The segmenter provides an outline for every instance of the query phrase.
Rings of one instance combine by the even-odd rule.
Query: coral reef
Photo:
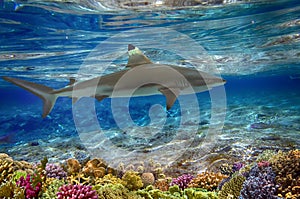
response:
[[[182,188],[182,190],[188,187],[189,183],[191,182],[194,177],[195,176],[193,176],[189,174],[184,174],[176,178],[173,178],[170,184],[170,186],[178,185],[181,190]]]
[[[126,171],[122,178],[123,182],[123,185],[130,190],[137,190],[143,187],[143,183],[141,178],[138,174],[137,172],[131,171]]]
[[[289,198],[300,198],[300,150],[291,150],[293,151],[285,152],[280,151],[270,160],[271,162],[272,168],[273,170],[276,174],[275,180],[276,184],[280,185],[277,191],[277,195],[280,197]]]
[[[26,198],[34,198],[38,197],[38,195],[41,189],[42,183],[38,181],[34,180],[39,178],[40,177],[36,175],[32,177],[32,176],[28,174],[25,179],[22,175],[21,178],[15,183],[20,187],[26,188],[25,189],[25,194]]]
[[[59,186],[60,187],[65,184],[65,181],[57,179],[48,179],[47,186],[44,187],[44,191],[41,196],[40,198],[43,199],[52,199],[57,198],[57,194],[59,190]]]
[[[55,164],[47,163],[45,169],[46,173],[46,177],[48,178],[65,179],[66,179],[67,174],[63,169],[63,168]]]
[[[79,173],[81,169],[81,165],[78,160],[74,159],[69,159],[67,160],[67,164],[66,168],[67,172],[69,175],[78,173],[78,171]]]
[[[143,173],[141,176],[142,184],[143,182],[144,187],[147,187],[149,185],[153,185],[155,181],[155,178],[153,174],[151,173]]]
[[[202,188],[208,190],[208,191],[212,191],[217,189],[220,182],[224,179],[229,177],[220,173],[207,172],[203,172],[199,174],[193,179],[192,179],[188,185],[190,187],[198,188]]]
[[[99,197],[99,199],[122,199],[126,198],[131,199],[142,199],[142,197],[138,196],[136,193],[132,192],[131,192],[125,187],[121,184],[106,184],[102,186],[97,186],[95,187]]]
[[[82,170],[85,175],[90,176],[97,178],[102,178],[106,173],[107,163],[103,160],[98,158],[94,158],[96,159],[89,160],[85,165]]]
[[[12,177],[14,171],[13,166],[13,161],[11,161],[5,158],[7,156],[1,155],[5,157],[2,159],[0,159],[0,185],[5,179],[8,180]]]
[[[276,199],[277,197],[276,195],[275,197],[276,190],[277,192],[278,185],[275,184],[275,173],[273,172],[271,167],[260,167],[256,165],[249,171],[249,176],[245,181],[243,185],[242,189],[240,193],[242,199],[265,199],[263,198],[272,199]]]
[[[229,199],[227,198],[234,199],[238,199],[240,195],[240,192],[242,188],[244,182],[246,178],[244,176],[240,175],[234,175],[229,181],[225,183],[220,191],[219,190],[218,197],[220,199]]]
[[[23,188],[19,187],[14,183],[12,181],[8,181],[10,182],[2,183],[0,186],[0,198],[6,198],[21,199],[25,199],[25,190]]]
[[[59,191],[57,194],[57,198],[60,199],[78,199],[76,198],[85,199],[98,199],[98,196],[95,190],[94,189],[93,191],[91,186],[82,185],[78,184],[80,185],[61,185],[63,186],[59,187]]]

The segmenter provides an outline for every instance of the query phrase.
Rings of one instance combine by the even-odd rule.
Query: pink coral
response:
[[[95,190],[94,189],[93,191],[91,186],[83,185],[78,184],[80,185],[62,185],[59,189],[60,192],[57,193],[58,199],[98,199],[98,195],[97,195]]]
[[[22,176],[17,182],[16,184],[21,187],[25,188],[25,196],[27,199],[36,198],[38,197],[38,194],[41,189],[41,182],[36,183],[36,185],[34,185],[33,181],[34,179],[28,174],[26,177],[26,179]]]

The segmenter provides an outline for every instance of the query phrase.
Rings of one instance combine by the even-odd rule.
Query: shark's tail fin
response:
[[[38,84],[31,82],[15,78],[7,77],[3,77],[3,79],[16,85],[30,92],[39,97],[43,100],[44,105],[43,108],[43,112],[42,117],[45,118],[51,111],[56,101],[58,95],[52,94],[54,91],[55,90],[51,88],[40,84]]]

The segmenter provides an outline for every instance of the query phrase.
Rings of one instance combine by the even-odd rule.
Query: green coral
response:
[[[238,199],[244,182],[246,178],[244,176],[240,175],[236,175],[232,177],[231,180],[225,183],[222,188],[218,195],[219,199]]]
[[[95,180],[95,184],[99,185],[110,184],[122,184],[124,183],[122,179],[121,181],[121,179],[116,177],[117,176],[113,176],[112,174],[108,174],[106,175],[102,178],[98,178]]]
[[[94,186],[95,191],[96,190],[99,197],[99,199],[122,199],[126,198],[131,199],[142,199],[142,197],[138,195],[134,192],[130,192],[126,187],[121,184],[106,184],[102,186],[100,185],[98,185]]]
[[[143,187],[142,179],[141,178],[138,174],[137,172],[132,171],[129,171],[125,172],[125,173],[122,178],[123,182],[123,185],[130,190],[137,190]]]
[[[14,182],[14,183],[18,181],[22,176],[25,178],[26,178],[27,174],[25,171],[19,170],[17,172],[16,170],[13,174],[12,178],[12,182]]]
[[[8,198],[21,199],[25,199],[25,190],[19,187],[14,183],[11,181],[4,183],[1,184],[0,189],[0,198]]]
[[[48,185],[40,198],[43,199],[50,199],[57,198],[57,195],[56,195],[58,191],[59,187],[65,184],[65,181],[64,180],[54,179],[52,180],[51,181],[49,185]]]
[[[199,188],[188,188],[183,191],[177,185],[170,187],[169,191],[162,191],[158,189],[154,189],[153,186],[149,185],[146,189],[136,191],[136,193],[146,199],[218,199],[217,193],[215,192],[209,192],[203,189]]]
[[[276,152],[272,150],[264,150],[266,151],[262,151],[264,152],[262,153],[257,157],[256,162],[269,161],[276,155]]]

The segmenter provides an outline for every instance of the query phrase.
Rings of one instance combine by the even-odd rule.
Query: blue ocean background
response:
[[[285,150],[300,147],[300,2],[296,0],[262,1],[233,1],[229,3],[219,3],[207,5],[181,6],[177,8],[169,6],[164,7],[154,6],[149,8],[150,4],[108,4],[89,1],[78,4],[74,2],[65,3],[58,1],[5,1],[0,1],[0,76],[18,77],[55,88],[67,86],[70,77],[75,77],[87,56],[103,41],[120,33],[139,28],[168,28],[186,35],[202,46],[218,70],[218,75],[227,80],[225,85],[226,97],[226,115],[222,132],[218,138],[218,145],[213,148],[211,153],[227,153],[239,158],[247,159],[265,149]],[[46,155],[53,161],[59,161],[71,157],[78,158],[88,156],[85,146],[80,142],[72,111],[72,100],[67,98],[59,98],[51,114],[44,119],[41,117],[42,109],[42,101],[32,94],[1,79],[0,84],[0,152],[7,153],[15,158],[30,161],[37,161]],[[133,98],[130,102],[130,114],[136,125],[145,126],[151,122],[148,113],[150,107],[156,104],[165,105],[164,96],[154,96]],[[106,99],[101,102],[95,102],[97,116],[102,128],[108,131],[117,127],[110,109],[111,99]],[[185,61],[167,52],[140,46],[137,39],[133,43],[154,61],[185,66]],[[201,110],[199,129],[204,132],[210,122],[210,99],[209,92],[196,94]],[[124,51],[117,52],[121,57],[107,73],[116,71],[125,66],[127,57],[127,44],[123,43]],[[175,122],[180,119],[179,104],[177,104],[167,113]],[[94,68],[102,64],[102,60],[97,60]],[[187,45],[187,50],[197,54]],[[98,75],[96,70],[92,75]],[[151,34],[160,34],[158,31]]]

